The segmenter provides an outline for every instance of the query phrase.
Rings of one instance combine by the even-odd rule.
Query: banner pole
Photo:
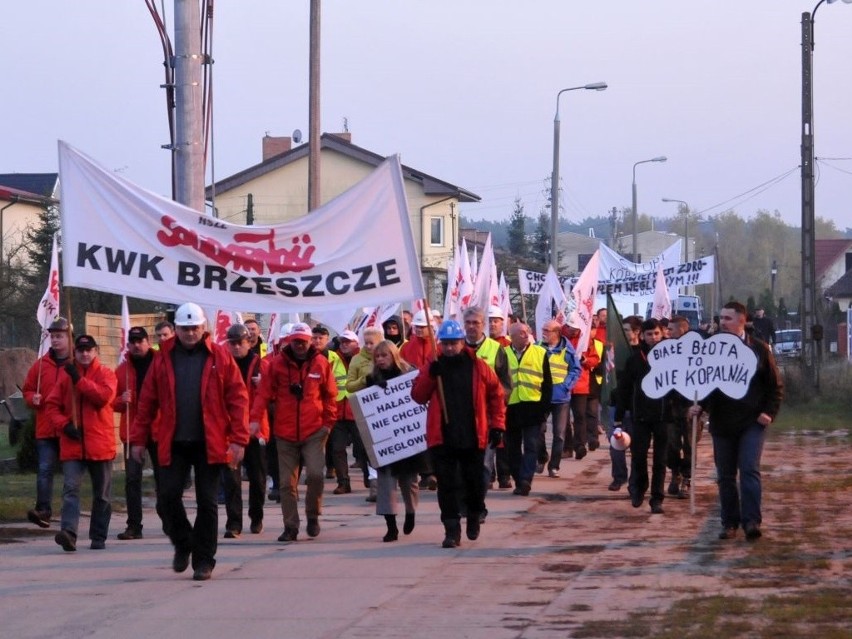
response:
[[[425,297],[422,298],[424,311],[426,315],[428,332],[432,349],[432,353],[435,360],[438,357],[437,346],[433,329],[431,322],[431,314],[428,301]],[[439,401],[441,405],[442,414],[445,424],[449,421],[447,411],[442,376],[436,377]]]
[[[699,416],[694,414],[692,421],[691,440],[691,476],[690,480],[691,484],[690,489],[690,514],[694,516],[696,511],[695,504],[696,477],[697,455],[697,431]],[[694,398],[693,406],[698,406],[698,394],[696,390]]]

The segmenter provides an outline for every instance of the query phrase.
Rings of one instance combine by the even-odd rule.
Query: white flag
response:
[[[541,329],[546,322],[554,318],[561,323],[565,322],[565,307],[567,299],[555,271],[552,266],[549,266],[539,296],[535,311],[536,334],[541,337]]]
[[[455,245],[454,256],[448,264],[447,281],[447,289],[444,302],[444,308],[443,317],[446,319],[455,319],[458,312],[461,280],[461,263],[459,246]]]
[[[40,358],[49,350],[50,345],[49,334],[47,330],[51,323],[60,315],[60,288],[58,262],[58,252],[56,234],[54,234],[52,246],[52,254],[47,286],[44,294],[37,309],[37,319],[41,327],[41,339],[38,354]]]
[[[652,312],[651,317],[655,319],[671,318],[672,305],[665,277],[663,273],[663,267],[661,262],[657,269]]]
[[[474,291],[474,287],[471,272],[471,266],[466,244],[466,240],[463,239],[460,254],[460,258],[461,266],[460,271],[461,281],[459,285],[459,305],[457,311],[459,314],[472,304],[472,298]]]
[[[498,278],[492,244],[491,234],[489,233],[484,246],[481,262],[476,277],[474,288],[474,294],[472,300],[472,305],[479,306],[487,314],[490,306],[494,305],[499,306],[500,300]]]
[[[575,351],[579,354],[584,353],[588,346],[590,337],[592,321],[599,277],[599,268],[600,252],[596,251],[584,269],[571,291],[574,309],[582,325],[580,337]]]
[[[508,316],[513,313],[510,297],[510,290],[506,281],[504,273],[501,272],[499,280],[499,296],[500,300],[499,305],[503,312],[504,316],[504,320],[508,320]]]

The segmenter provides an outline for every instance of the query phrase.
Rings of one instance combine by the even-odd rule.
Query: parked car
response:
[[[801,354],[801,329],[777,330],[775,336],[774,352],[777,357],[799,357]]]

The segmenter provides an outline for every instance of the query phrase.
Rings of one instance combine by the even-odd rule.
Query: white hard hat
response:
[[[615,428],[610,439],[610,444],[613,449],[620,451],[625,451],[630,446],[631,440],[630,434],[620,428]]]
[[[571,328],[582,330],[585,326],[576,311],[572,311],[568,316],[567,325]]]
[[[181,305],[176,311],[174,324],[177,326],[198,326],[206,323],[206,318],[203,309],[195,303],[188,302]]]
[[[419,310],[414,314],[411,322],[412,326],[421,327],[429,326],[428,323],[425,311],[423,310]]]
[[[503,311],[499,306],[495,305],[490,305],[488,309],[488,318],[495,318],[506,319]]]

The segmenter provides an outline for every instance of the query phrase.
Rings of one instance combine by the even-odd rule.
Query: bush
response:
[[[821,366],[820,372],[818,393],[813,392],[810,384],[805,381],[801,367],[798,362],[789,364],[783,367],[781,371],[785,386],[785,394],[784,403],[793,406],[806,404],[813,400],[817,400],[822,403],[836,404],[847,403],[849,398],[852,394],[852,367],[844,360],[834,360]]]

